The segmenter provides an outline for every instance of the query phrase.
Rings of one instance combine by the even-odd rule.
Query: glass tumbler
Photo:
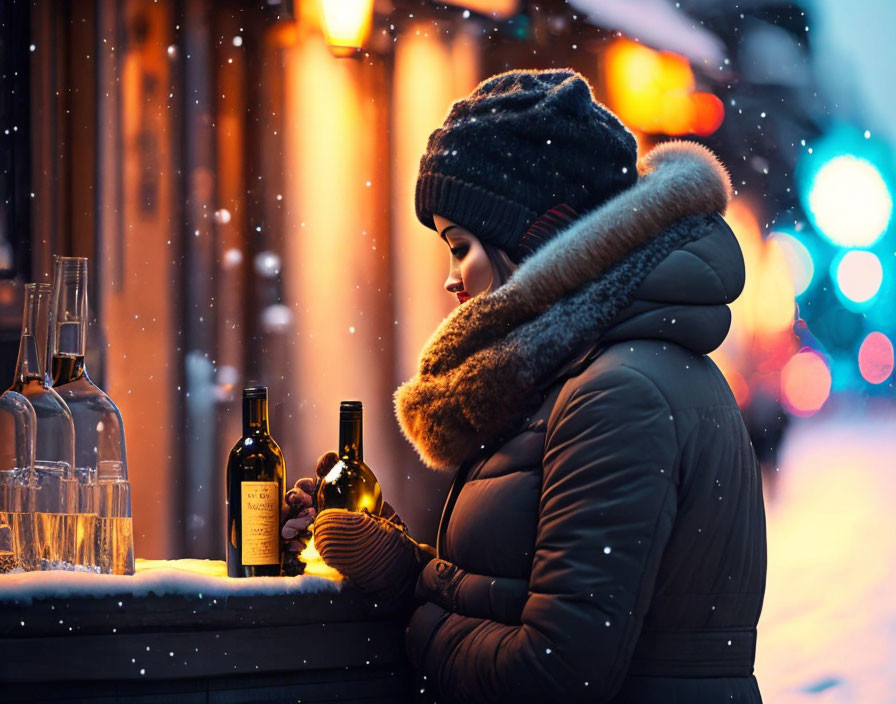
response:
[[[90,467],[78,467],[74,469],[73,486],[74,496],[72,538],[74,550],[73,563],[78,571],[100,572],[99,563],[97,559],[98,507],[99,497],[97,477],[97,469]]]
[[[28,504],[28,482],[29,472],[22,468],[0,470],[0,573],[23,570],[34,569],[34,550],[32,534],[33,521]]]
[[[34,539],[38,569],[42,570],[71,569],[75,551],[70,516],[73,512],[73,491],[71,466],[64,462],[34,461],[34,478],[31,488],[34,511]]]
[[[100,572],[107,574],[134,574],[133,522],[130,511],[130,485],[124,474],[124,464],[120,461],[107,460],[98,462],[98,516],[97,561]]]

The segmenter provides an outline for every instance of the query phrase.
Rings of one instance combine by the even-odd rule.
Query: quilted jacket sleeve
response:
[[[654,384],[637,370],[621,366],[569,382],[557,400],[547,428],[535,555],[521,625],[511,626],[496,621],[459,615],[430,602],[416,610],[408,630],[408,649],[412,660],[428,681],[436,683],[440,701],[602,701],[611,698],[623,680],[652,595],[657,570],[675,518],[678,448],[672,411]]]

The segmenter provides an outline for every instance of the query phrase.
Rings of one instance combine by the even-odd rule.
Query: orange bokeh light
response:
[[[871,384],[880,384],[887,380],[893,372],[894,366],[894,346],[888,337],[880,332],[872,332],[866,337],[861,346],[858,355],[859,368],[863,378]]]
[[[820,355],[810,349],[796,353],[781,370],[781,386],[782,398],[788,411],[798,416],[807,417],[813,415],[822,407],[829,397],[831,388],[831,375],[827,365]]]
[[[715,132],[721,125],[724,119],[724,107],[722,102],[716,95],[709,93],[694,93],[690,97],[694,107],[694,113],[693,132],[700,136],[707,136]]]
[[[738,325],[747,334],[767,339],[777,338],[781,334],[790,330],[793,324],[795,299],[793,282],[785,252],[776,240],[763,240],[760,226],[752,207],[742,198],[735,197],[729,204],[725,218],[738,240],[744,257],[746,274],[745,286],[741,295],[730,307]]]
[[[695,79],[687,59],[674,53],[655,51],[634,41],[619,39],[606,52],[606,71],[609,103],[626,125],[647,132],[674,135],[694,134],[706,136],[718,129],[724,118],[724,105],[714,94],[695,92]]]
[[[496,19],[505,19],[515,14],[519,11],[519,0],[459,0],[451,3],[478,13]]]
[[[743,375],[736,371],[730,370],[726,377],[737,404],[739,408],[743,409],[747,407],[752,398],[752,390]]]

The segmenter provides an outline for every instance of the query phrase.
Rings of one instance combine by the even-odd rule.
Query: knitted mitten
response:
[[[314,537],[315,547],[325,562],[356,584],[368,595],[381,603],[394,604],[410,598],[418,576],[424,565],[436,555],[432,546],[416,543],[407,533],[407,528],[388,505],[384,512],[390,517],[337,509],[324,510],[316,518],[314,524]]]

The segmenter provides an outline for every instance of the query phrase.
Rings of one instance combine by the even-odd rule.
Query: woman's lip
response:
[[[465,302],[471,298],[471,296],[465,292],[459,292],[458,294],[457,292],[457,297],[460,303],[461,303]]]

